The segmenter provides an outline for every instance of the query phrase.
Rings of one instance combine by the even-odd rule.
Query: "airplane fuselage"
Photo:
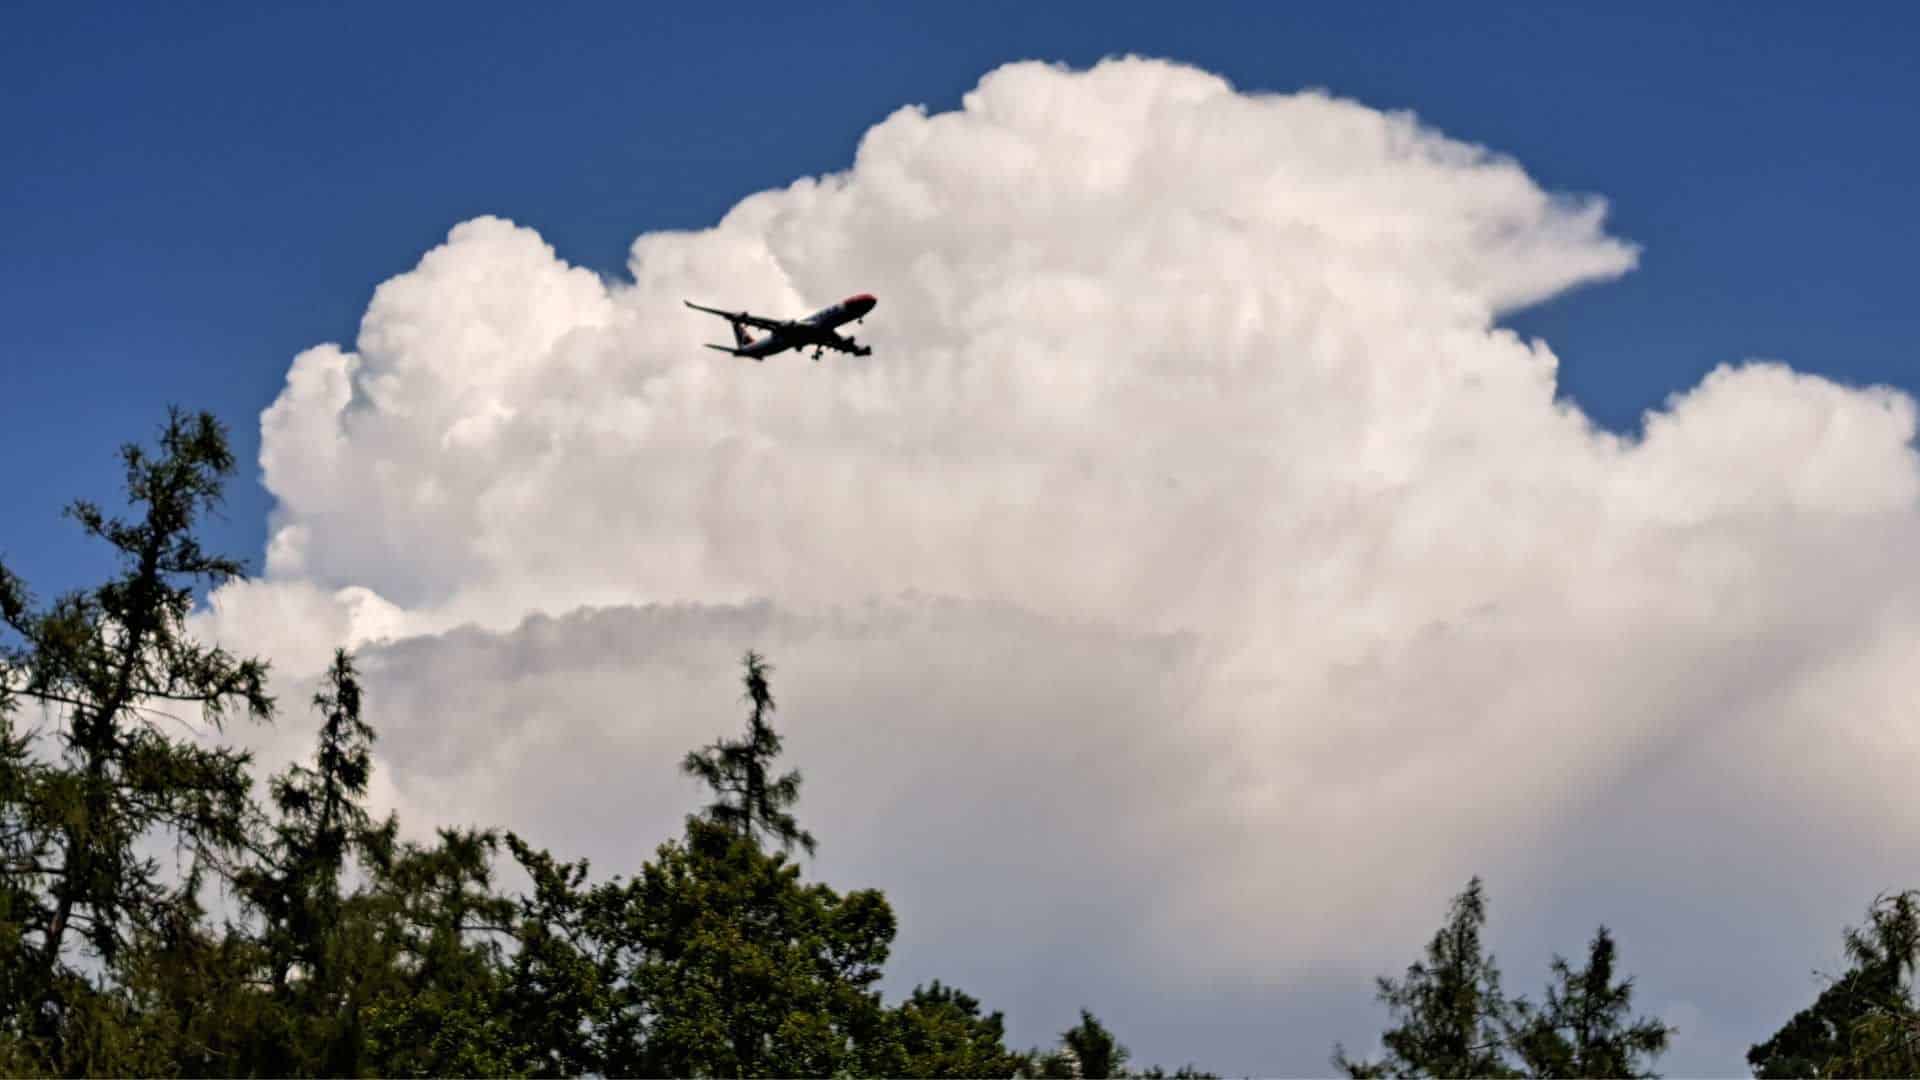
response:
[[[736,350],[740,355],[762,359],[786,350],[831,344],[838,336],[834,332],[837,327],[862,318],[877,304],[876,298],[869,294],[860,294],[823,309],[758,338],[741,342]]]

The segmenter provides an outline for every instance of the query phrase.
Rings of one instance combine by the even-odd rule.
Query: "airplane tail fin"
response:
[[[729,347],[724,345],[712,344],[707,344],[706,347],[736,356],[746,356],[750,355],[737,348]],[[752,357],[758,362],[760,357]]]
[[[737,348],[744,348],[752,342],[742,315],[724,310],[696,304],[683,300],[683,304],[688,308],[722,317],[729,321]]]

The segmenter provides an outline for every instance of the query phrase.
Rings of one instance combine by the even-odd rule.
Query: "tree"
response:
[[[1158,1064],[1138,1072],[1126,1070],[1125,1064],[1131,1055],[1112,1032],[1089,1011],[1082,1008],[1080,1023],[1062,1033],[1059,1046],[1051,1051],[1032,1050],[1011,1057],[1015,1076],[1042,1078],[1049,1080],[1079,1080],[1083,1078],[1140,1078],[1144,1080],[1217,1080],[1213,1075],[1188,1064],[1170,1074]]]
[[[655,860],[643,867],[631,911],[641,963],[631,977],[650,1014],[645,1046],[645,1072],[670,1075],[791,1076],[829,1075],[854,1067],[884,1033],[885,1020],[875,986],[897,928],[893,913],[880,893],[866,889],[841,896],[822,884],[801,885],[798,870],[782,853],[768,853],[730,827],[708,820],[691,819],[685,840],[662,845]]]
[[[719,740],[707,748],[687,754],[682,770],[705,781],[714,792],[716,800],[704,811],[704,817],[755,842],[762,831],[774,839],[784,851],[797,844],[810,855],[815,851],[815,839],[800,827],[788,809],[797,801],[801,778],[796,770],[770,780],[771,761],[781,752],[782,741],[767,719],[775,707],[767,679],[770,669],[759,655],[750,651],[745,655],[743,679],[751,706],[746,739],[737,741]]]
[[[194,898],[201,891],[199,881],[189,881],[182,886],[183,899],[158,926],[137,928],[115,968],[113,983],[95,1002],[99,1007],[78,1011],[94,1023],[69,1043],[88,1059],[112,1066],[104,1071],[199,1076],[260,1074],[262,1038],[285,1033],[288,1017],[282,1005],[263,992],[255,977],[261,960],[254,942],[245,934],[209,924]],[[277,1039],[281,1052],[267,1060],[286,1060],[287,1037]]]
[[[1428,944],[1425,962],[1412,964],[1399,982],[1383,977],[1378,980],[1378,994],[1398,1023],[1383,1034],[1386,1055],[1380,1062],[1352,1061],[1337,1044],[1333,1064],[1352,1077],[1449,1077],[1514,1076],[1504,1054],[1504,1034],[1509,1025],[1510,1008],[1502,994],[1495,960],[1483,951],[1481,936],[1487,915],[1482,884],[1477,876],[1452,903],[1447,923]]]
[[[23,1075],[35,1070],[46,1054],[32,1031],[32,1013],[22,1007],[44,995],[45,982],[37,976],[34,945],[27,936],[30,924],[43,909],[35,867],[52,864],[53,825],[36,805],[43,766],[32,756],[33,733],[19,731],[14,727],[13,704],[7,692],[8,672],[0,669],[0,1074]]]
[[[269,797],[278,814],[270,842],[234,875],[238,892],[259,918],[258,946],[270,993],[281,1010],[282,1029],[258,1032],[248,1067],[268,1073],[345,1074],[359,1070],[365,971],[357,971],[374,951],[366,933],[352,935],[341,879],[353,857],[370,864],[386,861],[393,848],[397,822],[391,818],[376,828],[363,805],[371,775],[374,731],[361,717],[362,691],[350,655],[338,649],[313,704],[322,716],[313,766],[295,765],[269,783]]]
[[[631,940],[633,889],[617,880],[588,888],[588,862],[563,862],[508,832],[505,842],[530,881],[531,890],[517,899],[512,955],[502,980],[496,1008],[514,1030],[528,1035],[535,1054],[523,1065],[526,1073],[546,1076],[631,1075],[643,1070],[644,1003],[624,973],[638,963],[637,945]]]
[[[172,412],[159,437],[157,453],[132,444],[122,450],[127,497],[139,516],[125,521],[81,500],[67,511],[87,535],[105,542],[119,557],[120,573],[96,589],[68,594],[41,611],[15,574],[0,565],[4,696],[40,705],[53,731],[44,752],[32,744],[46,732],[4,731],[5,793],[0,835],[6,837],[0,896],[9,909],[4,979],[14,1011],[4,1022],[14,1036],[34,1040],[51,1069],[75,1067],[73,1034],[91,1025],[81,1012],[106,1000],[91,991],[136,936],[159,933],[187,912],[193,900],[169,881],[142,842],[167,837],[194,867],[224,868],[245,845],[248,804],[247,754],[199,746],[165,726],[197,719],[168,715],[167,708],[197,714],[216,728],[234,707],[263,722],[274,712],[265,688],[266,666],[193,641],[185,629],[195,586],[215,586],[241,573],[238,562],[204,552],[193,532],[201,517],[216,507],[234,463],[223,428],[209,415]],[[122,1072],[112,1063],[95,1060],[91,1067]]]
[[[907,999],[887,1014],[887,1042],[865,1061],[862,1071],[871,1075],[937,1078],[1012,1076],[1022,1065],[1024,1058],[1008,1051],[1004,1043],[1004,1018],[999,1011],[982,1017],[978,1000],[935,979],[929,986],[916,986]]]
[[[1911,1007],[1873,1008],[1854,1025],[1852,1042],[1848,1051],[1835,1057],[1828,1067],[1826,1075],[1865,1077],[1920,1077],[1920,1018]]]
[[[1537,1010],[1523,999],[1514,1003],[1515,1017],[1510,1039],[1528,1074],[1537,1077],[1652,1077],[1646,1066],[1665,1049],[1672,1030],[1654,1018],[1631,1019],[1632,979],[1613,982],[1616,946],[1608,930],[1602,925],[1590,943],[1586,968],[1576,971],[1559,955],[1551,961],[1555,982],[1547,987],[1545,1007]]]
[[[532,1071],[540,1049],[498,1008],[504,976],[505,941],[511,933],[515,905],[492,888],[492,861],[500,842],[493,831],[441,828],[435,844],[402,843],[390,858],[375,861],[370,885],[355,897],[350,917],[372,927],[384,951],[374,971],[382,983],[365,1008],[366,1067],[378,1075],[407,1076],[519,1074]]]
[[[1131,1054],[1100,1021],[1087,1010],[1082,1009],[1080,1023],[1061,1034],[1063,1047],[1070,1051],[1077,1066],[1077,1075],[1088,1080],[1103,1080],[1126,1075],[1122,1069]]]
[[[1920,955],[1920,892],[1909,891],[1875,899],[1866,927],[1846,929],[1843,939],[1851,967],[1824,989],[1810,1006],[1794,1016],[1767,1040],[1750,1048],[1747,1058],[1757,1077],[1892,1076],[1920,1075],[1920,1009],[1914,1001],[1913,978]]]
[[[879,1052],[888,1034],[885,1014],[875,989],[897,927],[892,911],[878,891],[864,890],[841,895],[821,884],[803,885],[785,853],[795,842],[810,852],[815,844],[789,812],[799,792],[799,773],[770,778],[782,742],[766,720],[774,707],[764,659],[750,651],[745,658],[745,687],[752,706],[745,740],[721,741],[687,756],[682,769],[706,781],[716,798],[704,813],[688,818],[684,839],[665,844],[628,887],[599,895],[599,932],[632,962],[620,975],[626,992],[645,1014],[644,1044],[635,1071],[675,1075],[826,1075],[853,1069]],[[761,850],[762,832],[779,841],[779,852]]]

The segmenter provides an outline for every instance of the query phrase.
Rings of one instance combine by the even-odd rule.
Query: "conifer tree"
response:
[[[1036,1049],[1012,1056],[1013,1076],[1046,1080],[1091,1080],[1095,1078],[1136,1078],[1145,1080],[1218,1080],[1214,1075],[1187,1063],[1171,1073],[1156,1064],[1138,1072],[1125,1067],[1132,1054],[1105,1025],[1084,1007],[1080,1013],[1080,1022],[1060,1035],[1060,1043],[1055,1049],[1044,1051]]]
[[[1654,1018],[1631,1019],[1632,979],[1614,981],[1616,946],[1608,930],[1602,925],[1590,943],[1587,966],[1576,971],[1559,955],[1551,963],[1555,982],[1547,988],[1545,1006],[1537,1009],[1523,999],[1516,1002],[1512,1043],[1530,1077],[1652,1077],[1647,1064],[1665,1050],[1672,1030]]]
[[[1088,1010],[1082,1008],[1080,1023],[1061,1034],[1063,1047],[1071,1052],[1076,1067],[1075,1075],[1086,1080],[1105,1080],[1126,1075],[1123,1070],[1131,1052]]]
[[[859,890],[842,895],[822,884],[801,884],[798,869],[783,853],[769,853],[727,827],[699,818],[688,821],[686,840],[663,845],[636,882],[633,937],[643,962],[630,975],[649,1013],[644,1072],[671,1075],[802,1076],[837,1074],[857,1067],[875,1041],[885,1037],[885,1017],[875,988],[897,927],[890,906],[877,891]]]
[[[379,973],[385,984],[366,1006],[367,1067],[377,1075],[406,1076],[519,1074],[529,1072],[541,1053],[526,1032],[516,1030],[499,1006],[515,904],[494,890],[492,861],[500,842],[492,830],[441,828],[435,844],[402,843],[388,859],[375,861],[371,882],[355,900],[354,918],[370,920],[388,951]]]
[[[303,981],[326,983],[329,960],[325,944],[340,920],[341,876],[351,855],[391,843],[395,822],[375,830],[363,805],[371,773],[373,730],[361,717],[361,689],[349,654],[339,649],[313,702],[322,717],[313,767],[294,765],[271,781],[268,793],[279,815],[273,843],[261,863],[240,876],[243,892],[259,906],[265,918],[273,988],[283,991],[296,968]]]
[[[704,817],[755,842],[763,831],[785,851],[797,844],[811,855],[815,849],[815,838],[799,827],[789,808],[797,801],[801,780],[798,770],[774,778],[771,774],[772,761],[781,752],[782,742],[768,720],[775,707],[767,678],[770,669],[756,652],[745,654],[743,680],[751,707],[745,740],[719,740],[707,748],[689,753],[683,763],[683,771],[706,782],[716,796],[704,813]]]
[[[1387,1055],[1379,1062],[1353,1061],[1336,1045],[1335,1066],[1352,1077],[1495,1077],[1516,1075],[1504,1055],[1504,1041],[1511,1010],[1500,989],[1500,977],[1494,958],[1484,952],[1481,937],[1487,919],[1483,885],[1477,876],[1452,903],[1447,923],[1428,944],[1425,962],[1412,964],[1399,982],[1383,977],[1378,980],[1378,996],[1398,1022],[1382,1035]]]
[[[216,586],[241,572],[238,562],[204,552],[194,532],[202,517],[216,507],[234,464],[224,429],[209,415],[172,411],[153,451],[131,444],[121,450],[127,496],[137,515],[128,521],[81,500],[67,511],[86,535],[105,542],[121,563],[116,577],[93,589],[70,594],[39,610],[19,577],[0,565],[0,623],[7,638],[0,679],[8,696],[40,709],[46,729],[39,735],[8,726],[0,750],[6,761],[4,822],[7,856],[0,898],[9,908],[12,944],[0,945],[11,1012],[5,1022],[20,1038],[33,1039],[53,1069],[81,1068],[77,1032],[99,1028],[83,1011],[107,1005],[93,990],[100,972],[111,972],[135,937],[159,933],[192,903],[141,843],[165,836],[197,868],[225,869],[247,841],[248,755],[197,745],[175,725],[219,724],[234,708],[263,721],[274,711],[265,687],[266,666],[193,641],[185,628],[196,586]]]
[[[340,1074],[358,1071],[362,1046],[360,1023],[367,972],[346,969],[375,962],[370,927],[350,922],[343,877],[353,857],[370,867],[384,862],[393,849],[397,820],[374,826],[364,806],[371,774],[374,731],[361,715],[362,690],[350,655],[339,649],[312,703],[322,717],[312,766],[295,764],[269,783],[269,796],[277,815],[269,842],[234,876],[239,893],[259,919],[258,943],[267,986],[280,1010],[281,1028],[257,1032],[248,1066],[259,1071]]]
[[[634,1075],[645,1061],[640,1051],[644,1006],[623,973],[637,960],[628,936],[631,890],[618,879],[589,888],[587,861],[564,862],[510,832],[504,837],[513,857],[530,879],[530,889],[516,900],[512,954],[502,978],[496,1008],[513,1030],[526,1034],[532,1052],[523,1067],[528,1074],[545,1076]]]

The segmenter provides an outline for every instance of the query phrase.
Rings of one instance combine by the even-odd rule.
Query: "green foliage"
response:
[[[217,503],[233,462],[224,431],[212,417],[173,413],[161,433],[157,453],[132,444],[121,451],[128,497],[138,516],[123,521],[82,500],[68,510],[87,535],[106,543],[118,556],[120,573],[94,590],[72,593],[39,611],[19,578],[0,566],[0,624],[4,624],[4,697],[38,705],[48,729],[21,732],[9,723],[0,742],[0,828],[6,861],[0,895],[9,923],[0,937],[1,982],[8,990],[4,1030],[52,1070],[146,1071],[146,1061],[107,1033],[117,1012],[128,1007],[125,993],[106,990],[130,948],[198,915],[191,895],[169,886],[159,861],[143,853],[143,841],[167,838],[199,870],[224,867],[248,846],[248,756],[230,749],[205,747],[171,729],[203,718],[215,728],[234,707],[261,721],[272,717],[265,665],[192,641],[185,627],[196,585],[216,585],[240,573],[238,562],[203,552],[192,530]]]
[[[1131,1053],[1087,1010],[1081,1009],[1081,1023],[1061,1034],[1061,1039],[1065,1048],[1070,1051],[1077,1066],[1077,1075],[1088,1080],[1104,1080],[1125,1075],[1123,1068]]]
[[[1090,1012],[1082,1008],[1079,1023],[1061,1034],[1059,1046],[1046,1052],[1036,1049],[1010,1056],[1014,1076],[1052,1080],[1077,1080],[1081,1078],[1148,1078],[1164,1080],[1170,1076],[1179,1080],[1218,1080],[1213,1074],[1202,1071],[1188,1063],[1171,1074],[1158,1065],[1136,1072],[1125,1068],[1130,1052],[1105,1025]]]
[[[1850,1047],[1832,1059],[1823,1075],[1862,1077],[1920,1077],[1920,1018],[1911,1007],[1872,1008],[1854,1025]]]
[[[769,669],[759,654],[749,651],[744,658],[744,682],[751,707],[745,740],[720,740],[705,749],[689,753],[683,762],[683,771],[704,781],[714,792],[715,800],[704,812],[707,819],[753,840],[763,831],[787,851],[797,844],[811,855],[815,849],[815,838],[800,828],[788,809],[797,801],[801,778],[796,770],[771,779],[771,761],[780,753],[782,742],[767,720],[775,707],[767,679]]]
[[[624,975],[635,960],[628,936],[630,891],[617,882],[589,889],[587,862],[564,863],[509,832],[505,843],[532,883],[529,891],[517,898],[513,932],[515,945],[494,1002],[495,1011],[529,1042],[530,1052],[520,1060],[521,1071],[530,1075],[575,1076],[591,1072],[629,1076],[641,1067],[642,1005]]]
[[[1483,951],[1481,936],[1487,916],[1483,887],[1477,876],[1452,903],[1447,923],[1428,943],[1425,962],[1410,965],[1403,980],[1378,979],[1378,996],[1398,1022],[1382,1035],[1387,1054],[1380,1062],[1352,1061],[1336,1046],[1334,1065],[1354,1077],[1446,1077],[1515,1075],[1502,1053],[1511,1011],[1500,989],[1499,973],[1493,958]]]
[[[383,867],[391,858],[397,821],[374,828],[363,805],[371,772],[372,729],[360,716],[361,691],[351,657],[339,650],[313,703],[323,717],[313,767],[295,765],[269,783],[269,794],[278,819],[270,828],[271,841],[233,875],[236,891],[258,917],[256,963],[286,1026],[242,1056],[252,1068],[275,1073],[350,1073],[359,1065],[363,996],[358,977],[368,955],[380,952],[365,918],[352,919],[340,885],[352,859]]]
[[[1812,1005],[1797,1014],[1767,1040],[1749,1049],[1748,1061],[1757,1077],[1920,1076],[1920,1008],[1914,1000],[1913,980],[1920,953],[1920,892],[1909,891],[1877,899],[1870,909],[1867,926],[1845,930],[1844,941],[1851,967],[1823,990]]]
[[[185,899],[160,927],[142,930],[119,967],[117,985],[103,1000],[115,1006],[97,1036],[122,1038],[125,1045],[98,1053],[96,1060],[114,1062],[112,1070],[139,1074],[205,1076],[242,1072],[262,1032],[276,1031],[296,1018],[285,1013],[252,979],[261,957],[248,937],[207,925],[195,903]],[[187,882],[182,893],[198,892],[195,883]]]
[[[404,843],[390,857],[373,866],[373,878],[360,900],[361,916],[375,920],[389,955],[385,985],[369,1005],[368,1031],[375,1048],[376,1071],[393,1075],[460,1074],[469,1068],[460,1046],[427,1038],[435,1026],[455,1025],[487,1045],[487,1069],[515,1044],[507,1033],[483,1034],[500,1021],[491,1006],[499,985],[505,950],[501,938],[508,930],[514,906],[492,889],[492,857],[500,844],[495,833],[479,830],[440,829],[435,845]]]
[[[376,1075],[410,1077],[456,1076],[461,1077],[513,1076],[531,1072],[523,1066],[537,1053],[532,1044],[492,1011],[492,998],[485,988],[435,989],[424,994],[383,997],[370,1007],[367,1018],[369,1059],[377,1064]]]
[[[1447,922],[1427,945],[1425,962],[1410,965],[1403,980],[1378,979],[1378,997],[1390,1010],[1397,1024],[1382,1034],[1386,1055],[1379,1061],[1353,1060],[1336,1044],[1333,1064],[1351,1077],[1431,1077],[1494,1076],[1578,1077],[1652,1076],[1644,1067],[1665,1050],[1672,1030],[1655,1020],[1631,1018],[1632,979],[1615,981],[1616,945],[1609,931],[1601,926],[1590,943],[1587,966],[1576,971],[1559,955],[1552,960],[1552,977],[1543,1006],[1504,997],[1495,960],[1483,950],[1482,935],[1487,918],[1483,883],[1476,876],[1451,905]]]
[[[1025,1058],[1009,1052],[1004,1043],[1004,1019],[999,1011],[982,1017],[978,1000],[937,980],[926,986],[916,986],[907,999],[887,1013],[884,1038],[871,1049],[862,1071],[869,1075],[945,1078],[1012,1076],[1021,1068]]]
[[[840,896],[824,885],[803,885],[783,854],[770,854],[726,825],[699,819],[689,821],[686,839],[660,847],[656,860],[643,867],[632,912],[642,963],[631,976],[652,1014],[647,1039],[647,1071],[679,1075],[831,1075],[857,1062],[864,1047],[884,1034],[884,1014],[874,990],[896,929],[893,913],[879,893],[867,890]]]
[[[1652,1077],[1646,1065],[1665,1050],[1672,1030],[1653,1018],[1631,1019],[1632,980],[1613,981],[1616,945],[1604,925],[1590,943],[1587,967],[1576,971],[1557,955],[1551,964],[1555,982],[1548,987],[1544,1008],[1535,1008],[1523,999],[1514,1003],[1513,1047],[1521,1059],[1527,1075],[1539,1077]]]

